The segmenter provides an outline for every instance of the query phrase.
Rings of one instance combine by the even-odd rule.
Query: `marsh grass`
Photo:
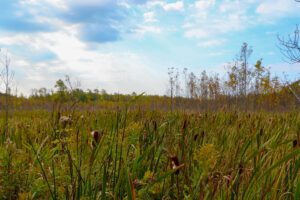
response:
[[[295,200],[300,198],[300,147],[294,141],[299,141],[300,127],[300,115],[296,113],[266,113],[262,112],[250,113],[227,112],[195,113],[131,110],[130,105],[126,105],[121,109],[113,111],[106,110],[90,112],[86,111],[72,111],[72,122],[65,126],[60,126],[58,118],[58,111],[49,112],[43,111],[17,112],[10,121],[9,137],[0,145],[0,199],[286,199]],[[92,139],[89,130],[98,130],[104,133],[94,149],[89,145]],[[175,156],[179,163],[174,166],[170,156]],[[67,115],[71,113],[62,113]]]

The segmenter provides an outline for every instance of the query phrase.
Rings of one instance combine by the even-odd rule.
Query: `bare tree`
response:
[[[199,86],[201,99],[203,100],[207,100],[208,99],[208,95],[209,91],[207,90],[209,90],[208,85],[209,77],[207,75],[206,71],[204,70],[201,74]]]
[[[280,50],[287,60],[286,61],[290,63],[300,63],[300,52],[299,33],[299,29],[297,25],[296,28],[293,34],[290,35],[286,38],[281,36],[277,36],[277,37],[279,41],[279,46]]]
[[[174,73],[174,67],[170,67],[172,68],[168,68],[169,82],[169,87],[171,88],[169,88],[171,100],[171,113],[173,110],[173,102],[175,87],[175,83],[176,75],[174,75],[175,71]]]
[[[300,52],[299,35],[299,31],[298,24],[293,34],[288,36],[287,38],[282,37],[278,35],[277,38],[278,38],[280,47],[279,47],[284,56],[288,59],[288,62],[295,63],[300,63]],[[296,2],[300,2],[300,0],[295,0]]]
[[[239,58],[240,56],[239,60],[241,64],[240,77],[241,78],[240,85],[240,91],[243,96],[246,96],[248,91],[248,86],[250,82],[250,80],[249,76],[251,73],[248,66],[248,62],[249,58],[251,55],[253,51],[251,47],[250,48],[246,42],[244,42],[241,48]]]
[[[300,47],[299,38],[300,34],[299,30],[298,25],[297,25],[295,30],[293,34],[288,36],[287,38],[282,37],[278,36],[277,37],[279,41],[279,47],[282,53],[286,58],[287,60],[285,61],[291,64],[296,63],[300,63]],[[285,84],[296,98],[300,103],[300,97],[290,86],[286,78]],[[295,0],[298,2],[300,2],[300,0]]]
[[[5,125],[5,136],[9,135],[8,134],[8,127],[9,109],[9,99],[11,91],[12,84],[14,77],[14,71],[13,73],[10,69],[10,63],[11,61],[7,51],[6,51],[2,53],[1,48],[0,50],[0,61],[3,66],[3,70],[2,70],[0,75],[2,82],[4,86],[5,94],[5,117],[4,121]]]
[[[189,77],[187,78],[189,78],[188,82],[189,90],[190,98],[192,99],[196,99],[198,97],[197,92],[197,79],[196,75],[192,72],[190,74],[189,72]]]
[[[189,83],[188,78],[188,69],[186,68],[184,68],[182,73],[183,75],[184,81],[185,87],[184,85],[185,89],[185,97],[188,98],[189,98],[190,94],[189,93],[189,86],[188,81]]]
[[[175,93],[176,97],[179,97],[181,94],[180,78],[180,76],[178,68],[176,68],[175,81],[174,79],[175,83]]]

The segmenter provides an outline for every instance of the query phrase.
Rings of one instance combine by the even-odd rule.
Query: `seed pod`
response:
[[[65,128],[66,126],[71,124],[72,120],[71,121],[71,116],[61,116],[59,119],[59,121],[62,127]]]
[[[202,137],[203,138],[204,138],[205,134],[204,130],[203,130],[201,135]]]
[[[199,134],[195,134],[193,139],[194,139],[195,142],[198,138],[199,136]]]
[[[172,169],[174,169],[178,167],[179,165],[179,161],[177,156],[173,156],[169,157],[171,158]],[[175,174],[177,174],[175,175],[179,174],[179,170],[176,170]]]
[[[100,131],[95,130],[91,132],[92,138],[91,146],[92,148],[96,148],[96,147],[100,141],[101,137],[102,137],[102,133],[98,132]]]
[[[185,131],[187,127],[188,123],[189,122],[185,119],[183,124],[182,131]]]
[[[157,130],[157,122],[155,121],[153,121],[154,129],[155,133]]]
[[[241,163],[240,165],[239,163],[238,170],[239,175],[241,175],[244,171],[244,167]]]
[[[263,134],[263,129],[261,127],[259,134],[261,137]]]
[[[298,141],[297,140],[293,140],[293,148],[296,148],[298,145]]]

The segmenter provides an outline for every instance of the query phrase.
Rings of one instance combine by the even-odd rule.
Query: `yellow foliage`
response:
[[[145,180],[145,181],[153,178],[154,174],[154,173],[148,170],[149,171],[146,171],[144,175],[143,180]]]
[[[198,161],[200,166],[205,169],[209,170],[214,168],[217,162],[219,156],[219,152],[218,151],[213,144],[206,144],[195,151],[194,156],[194,160]]]
[[[32,199],[32,196],[31,192],[22,192],[24,193],[19,193],[18,198],[20,200],[27,200]]]

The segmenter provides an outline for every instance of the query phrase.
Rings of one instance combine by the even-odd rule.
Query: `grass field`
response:
[[[57,112],[39,111],[16,112],[10,120],[9,136],[2,136],[3,143],[0,148],[0,199],[292,199],[299,199],[300,195],[300,116],[297,112],[293,113],[265,113],[261,112],[249,113],[220,111],[211,113],[197,113],[145,111],[122,108],[118,111],[73,112],[71,121],[60,121],[62,114]],[[100,135],[99,140],[95,141],[91,134],[92,130],[98,130]]]

